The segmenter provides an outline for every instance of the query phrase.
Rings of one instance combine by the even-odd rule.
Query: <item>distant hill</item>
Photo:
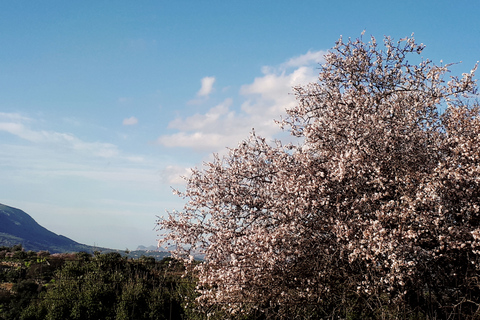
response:
[[[159,248],[157,246],[153,246],[153,245],[147,247],[142,245],[139,245],[136,250],[143,251],[159,251]]]
[[[25,250],[40,251],[48,251],[51,253],[76,252],[84,251],[90,253],[96,250],[103,251],[102,248],[97,248],[79,243],[64,236],[55,234],[38,224],[30,215],[19,209],[0,204],[0,246],[12,246],[21,244]]]

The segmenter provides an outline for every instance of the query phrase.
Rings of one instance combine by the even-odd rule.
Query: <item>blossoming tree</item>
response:
[[[425,45],[416,43],[412,36],[395,42],[387,36],[381,45],[372,37],[368,43],[361,39],[344,41],[340,39],[325,58],[326,62],[320,69],[317,82],[294,88],[298,103],[279,124],[300,139],[297,145],[271,144],[253,134],[222,158],[217,157],[187,178],[186,191],[178,194],[188,200],[183,209],[159,221],[159,228],[167,230],[160,241],[178,243],[176,255],[186,257],[194,251],[204,253],[204,262],[195,265],[199,278],[199,305],[216,304],[231,313],[262,308],[285,314],[286,306],[318,306],[341,301],[346,292],[361,297],[374,309],[382,303],[400,302],[425,313],[435,307],[435,314],[452,314],[461,308],[465,314],[476,314],[480,301],[477,281],[480,238],[480,109],[475,99],[476,83],[473,78],[476,68],[460,77],[445,79],[451,65],[438,65],[419,57]],[[410,56],[418,61],[415,65],[406,59]]]

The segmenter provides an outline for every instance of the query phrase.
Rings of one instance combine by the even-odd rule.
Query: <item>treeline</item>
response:
[[[332,286],[334,290],[323,293],[323,299],[314,303],[306,301],[288,301],[272,308],[272,304],[259,304],[245,299],[237,302],[242,304],[243,308],[234,314],[228,311],[236,305],[213,303],[207,306],[196,304],[198,279],[185,272],[185,267],[183,263],[170,257],[159,260],[144,256],[137,259],[132,259],[115,252],[89,254],[84,252],[65,254],[50,254],[46,252],[24,251],[20,245],[13,247],[0,247],[0,320],[62,320],[77,319],[81,320],[98,319],[113,320],[134,319],[138,320],[155,319],[169,320],[182,319],[208,319],[212,320],[229,319],[255,320],[280,319],[279,314],[288,314],[290,319],[445,319],[441,314],[441,302],[450,297],[444,294],[441,298],[437,292],[419,288],[423,293],[416,296],[407,295],[408,305],[400,301],[391,301],[387,295],[379,294],[373,299],[352,289],[358,282],[359,278],[353,278],[349,281],[343,281],[348,270],[336,268],[338,282]],[[472,284],[476,289],[469,288],[469,301],[475,306],[478,299],[478,282]],[[431,307],[433,316],[427,316],[425,311],[427,306]],[[458,319],[469,318],[452,314],[448,319]],[[464,309],[462,313],[475,314],[475,311]],[[448,287],[447,278],[439,279]],[[272,288],[266,286],[263,290],[267,291]],[[292,292],[299,289],[292,286]],[[453,292],[449,295],[459,294]]]
[[[270,307],[242,302],[252,309],[248,312],[232,315],[226,312],[223,304],[212,304],[208,306],[199,306],[196,301],[199,294],[196,290],[198,279],[185,271],[184,263],[168,256],[159,261],[150,256],[142,256],[138,258],[132,258],[117,252],[71,253],[59,253],[51,254],[45,251],[25,251],[21,245],[10,247],[0,246],[0,320],[67,320],[71,319],[88,320],[132,320],[161,320],[208,320],[232,319],[253,320],[275,319],[275,315],[265,311]],[[293,304],[284,307],[292,308],[297,317],[316,320],[318,314],[312,313],[307,315],[294,311],[300,306]]]
[[[195,295],[195,280],[185,276],[183,263],[168,257],[158,261],[151,257],[144,256],[137,259],[127,258],[116,252],[87,254],[83,252],[67,254],[50,254],[46,252],[25,252],[21,246],[0,247],[0,320],[23,319],[48,319],[52,320],[81,319],[193,319],[201,316],[193,311]]]

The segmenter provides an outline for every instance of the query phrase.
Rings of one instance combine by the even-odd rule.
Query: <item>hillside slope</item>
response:
[[[41,226],[29,215],[22,210],[5,205],[0,204],[0,246],[11,246],[21,244],[26,250],[39,251],[44,250],[52,253],[69,252],[76,252],[80,251],[93,252],[94,247],[81,244],[64,236],[56,234]]]

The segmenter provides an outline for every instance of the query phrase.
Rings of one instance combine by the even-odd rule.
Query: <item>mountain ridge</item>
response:
[[[11,246],[21,244],[25,250],[40,251],[48,251],[52,253],[77,252],[81,251],[90,252],[100,249],[95,247],[79,243],[65,236],[56,234],[37,223],[29,214],[20,209],[0,204],[0,245],[5,246]]]

